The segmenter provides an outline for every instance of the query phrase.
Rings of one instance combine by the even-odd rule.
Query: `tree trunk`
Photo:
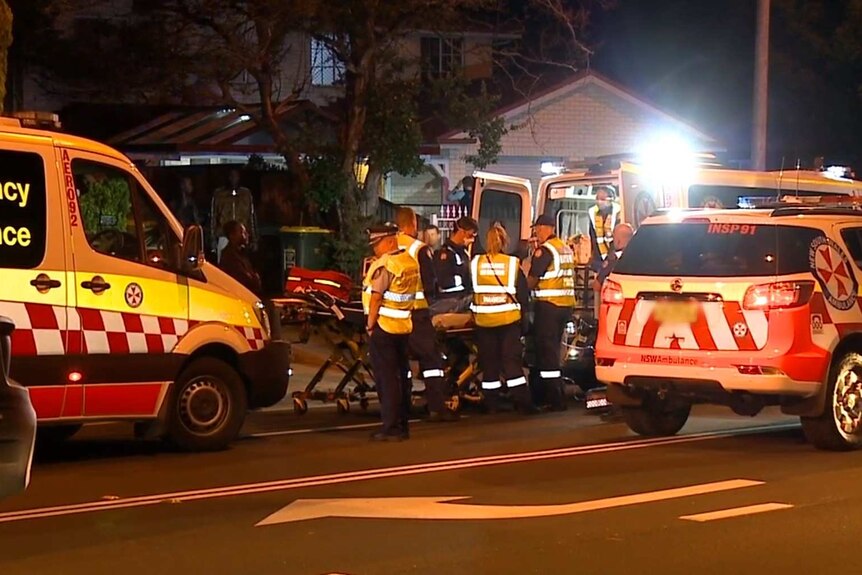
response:
[[[6,96],[8,57],[8,52],[13,40],[12,32],[13,28],[13,14],[6,0],[0,0],[0,112],[2,112]]]
[[[370,166],[366,176],[365,185],[363,190],[364,194],[364,200],[363,204],[365,216],[374,216],[377,212],[383,184],[383,178],[384,174],[374,166]]]

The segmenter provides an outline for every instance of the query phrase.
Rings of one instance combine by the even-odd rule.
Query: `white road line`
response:
[[[728,509],[686,516],[681,516],[679,519],[698,522],[705,522],[749,515],[758,514],[773,511],[792,508],[794,505],[778,503],[767,503]]]
[[[304,429],[254,433],[242,437],[266,437],[283,436],[307,434],[318,432],[326,432],[373,428],[380,427],[380,422],[374,422],[376,423],[357,424],[338,426],[332,426],[317,428],[302,428]],[[412,424],[423,421],[418,419],[408,421]]]
[[[498,465],[557,459],[690,443],[720,438],[787,429],[799,426],[785,424],[705,433],[674,437],[617,442],[608,444],[579,446],[556,449],[460,459],[384,468],[380,468],[246,484],[233,485],[214,488],[173,492],[109,500],[99,500],[81,503],[29,509],[0,513],[0,523],[77,514],[167,503],[174,503],[262,493],[378,479],[493,466]]]

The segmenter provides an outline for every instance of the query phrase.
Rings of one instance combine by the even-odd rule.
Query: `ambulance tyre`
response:
[[[676,405],[670,409],[662,401],[648,399],[639,407],[622,406],[622,414],[624,420],[630,429],[639,435],[647,437],[657,437],[672,436],[678,433],[686,423],[690,413],[691,408],[690,404],[684,405]]]
[[[240,376],[229,364],[212,357],[201,357],[194,360],[186,367],[172,387],[169,398],[167,425],[167,439],[173,446],[185,451],[214,451],[224,449],[238,435],[244,420],[247,408],[246,392]]]
[[[826,391],[826,401],[823,413],[818,417],[802,417],[801,422],[806,439],[818,449],[837,451],[846,451],[862,447],[862,354],[850,352],[842,355],[831,367]]]

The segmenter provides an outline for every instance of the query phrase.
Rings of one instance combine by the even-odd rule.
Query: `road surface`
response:
[[[471,415],[457,424],[415,424],[407,443],[369,443],[373,414],[336,415],[332,409],[314,410],[301,418],[286,410],[252,415],[243,436],[229,451],[209,454],[172,453],[155,444],[133,442],[125,426],[90,426],[61,450],[39,455],[29,492],[0,503],[0,570],[4,575],[31,574],[238,574],[551,573],[743,573],[856,572],[854,549],[862,529],[862,491],[858,487],[862,453],[819,453],[806,444],[795,421],[773,413],[747,420],[717,409],[699,409],[678,438],[645,441],[630,434],[622,423],[606,422],[579,409],[525,418],[513,414]]]

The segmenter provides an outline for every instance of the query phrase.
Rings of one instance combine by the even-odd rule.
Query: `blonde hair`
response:
[[[488,230],[486,238],[486,252],[490,255],[496,255],[504,252],[504,250],[508,247],[509,239],[507,232],[500,224],[496,224]]]

